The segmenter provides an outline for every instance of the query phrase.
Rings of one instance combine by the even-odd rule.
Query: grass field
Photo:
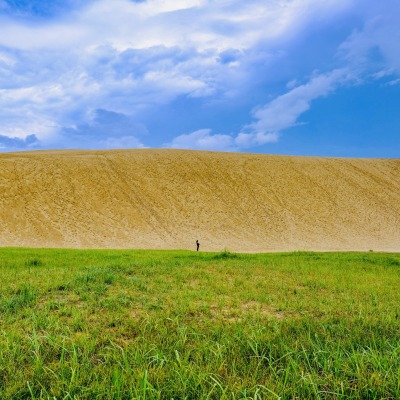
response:
[[[199,253],[180,251],[108,251],[0,249],[0,399],[296,399],[399,399],[400,392],[400,255],[372,253],[304,253],[265,254]]]

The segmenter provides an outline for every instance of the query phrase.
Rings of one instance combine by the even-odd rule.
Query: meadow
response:
[[[376,253],[318,253],[306,252],[263,254],[208,253],[184,251],[138,251],[29,249],[3,248],[0,252],[0,399],[364,399],[400,399],[400,254]]]

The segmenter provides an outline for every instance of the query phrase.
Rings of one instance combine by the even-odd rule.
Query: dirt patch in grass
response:
[[[129,317],[135,320],[140,320],[143,316],[143,311],[141,309],[137,308],[132,308],[129,312]]]
[[[213,303],[210,307],[210,312],[212,319],[222,319],[223,321],[232,323],[239,322],[249,317],[254,316],[259,316],[263,318],[269,318],[284,319],[286,315],[283,311],[279,311],[268,305],[266,305],[256,301],[251,301],[243,303],[238,307],[233,305],[231,306],[219,306]]]
[[[189,287],[193,289],[197,289],[198,288],[200,283],[199,279],[193,279],[189,280],[185,282],[185,286]]]
[[[63,292],[61,293],[57,292],[53,294],[46,294],[45,296],[41,297],[38,303],[38,309],[42,309],[46,307],[50,307],[52,309],[58,309],[65,306],[73,306],[77,308],[83,308],[84,303],[78,295],[74,293],[68,292]]]
[[[272,307],[269,306],[256,301],[248,301],[250,302],[243,303],[241,306],[241,311],[246,314],[251,313],[256,314],[258,313],[263,316],[269,317],[273,317],[278,319],[282,319],[284,318],[284,314],[282,311],[278,311]]]

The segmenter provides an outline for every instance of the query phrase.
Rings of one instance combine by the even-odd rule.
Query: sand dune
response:
[[[400,160],[295,157],[171,150],[126,150],[120,151],[67,151],[12,153],[0,155],[0,246],[28,246],[32,247],[194,249],[196,238],[201,242],[201,250],[263,251],[312,250],[367,250],[400,251]]]

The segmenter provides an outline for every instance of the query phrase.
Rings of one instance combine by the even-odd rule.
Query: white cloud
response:
[[[269,103],[253,112],[253,116],[257,121],[245,127],[257,134],[262,134],[270,132],[279,132],[295,125],[299,116],[309,109],[312,101],[316,99],[329,94],[339,85],[352,79],[352,75],[346,69],[335,70],[327,74],[317,74],[307,83],[294,88],[288,92],[278,97]]]
[[[136,137],[134,136],[124,136],[120,137],[111,137],[107,138],[104,140],[97,141],[97,147],[99,148],[108,149],[112,149],[135,148],[143,148],[147,147]]]
[[[237,135],[235,139],[235,143],[241,150],[255,147],[264,145],[268,143],[274,143],[278,141],[280,137],[280,132],[276,131],[274,132],[253,132],[249,133],[241,132]]]
[[[319,0],[240,1],[184,0],[150,0],[138,3],[127,0],[99,0],[91,3],[79,13],[59,21],[53,21],[43,25],[29,25],[3,17],[0,40],[0,44],[8,47],[27,50],[35,49],[84,48],[106,42],[121,51],[130,48],[148,48],[153,46],[180,47],[192,47],[201,51],[212,48],[220,51],[232,48],[247,49],[262,40],[274,39],[283,35],[290,35],[318,15],[322,18],[329,18],[353,4],[355,0],[327,0],[323,2]]]
[[[221,151],[236,151],[239,149],[236,145],[233,138],[231,136],[223,134],[211,134],[211,129],[202,129],[188,134],[184,134],[177,137],[170,143],[166,145],[166,147],[184,149],[210,150]]]
[[[387,0],[384,2],[376,2],[371,0],[366,2],[364,7],[360,10],[364,19],[364,23],[362,28],[354,31],[352,35],[341,45],[341,54],[349,63],[352,68],[364,73],[375,73],[377,69],[389,71],[398,75],[400,74],[400,54],[399,50],[400,34],[400,26],[399,22],[400,8],[400,3],[396,0]]]
[[[201,80],[197,79],[185,74],[179,73],[179,71],[150,71],[144,75],[144,81],[150,87],[161,95],[164,93],[168,95],[168,97],[173,98],[181,94],[188,94],[194,97],[199,97],[206,96],[213,93],[213,89],[208,86],[207,83]]]
[[[37,135],[42,141],[55,135],[62,126],[62,124],[67,122],[66,115],[77,107],[89,99],[99,91],[96,85],[87,81],[84,76],[77,76],[73,74],[67,73],[59,78],[58,82],[51,82],[39,84],[32,86],[21,87],[6,89],[0,89],[0,119],[2,122],[0,134],[21,138],[33,133]]]
[[[395,86],[400,85],[400,78],[392,80],[387,83],[388,86]]]
[[[172,1],[168,0],[150,0],[138,4],[138,13],[142,16],[149,16],[178,11],[199,7],[206,4],[206,0],[176,0]]]
[[[0,64],[3,64],[8,67],[12,67],[16,64],[16,60],[14,58],[7,54],[3,52],[0,52]]]

